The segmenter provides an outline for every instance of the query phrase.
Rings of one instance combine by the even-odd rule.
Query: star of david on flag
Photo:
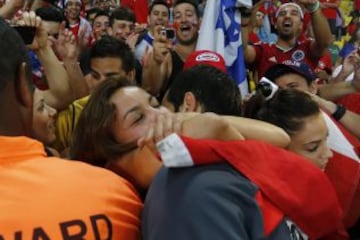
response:
[[[203,17],[202,23],[200,28],[199,37],[196,50],[212,50],[222,55],[226,61],[227,71],[238,85],[243,96],[249,92],[248,87],[248,83],[246,77],[246,72],[241,37],[241,16],[239,11],[237,8],[241,6],[250,7],[252,6],[252,0],[212,0],[207,2]]]

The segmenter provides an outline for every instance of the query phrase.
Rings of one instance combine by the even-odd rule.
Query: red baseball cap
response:
[[[200,50],[194,52],[189,55],[184,64],[183,70],[184,69],[185,70],[199,64],[204,64],[212,66],[224,72],[225,73],[227,72],[226,65],[224,58],[219,54],[213,51],[207,50]]]

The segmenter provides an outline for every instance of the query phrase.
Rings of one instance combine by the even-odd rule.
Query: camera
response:
[[[270,80],[265,77],[262,77],[259,82],[257,86],[256,87],[256,91],[258,91],[264,96],[266,101],[272,98],[276,92],[279,88],[279,87]]]
[[[175,38],[175,29],[173,28],[164,28],[161,32],[162,34],[166,36],[167,39],[171,39],[171,40]]]
[[[31,44],[32,44],[34,37],[35,37],[36,29],[35,27],[23,26],[12,26],[19,34],[23,40],[26,45]]]

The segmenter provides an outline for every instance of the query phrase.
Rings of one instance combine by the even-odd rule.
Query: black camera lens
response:
[[[170,28],[171,29],[166,29],[166,35],[167,39],[174,39],[175,37],[175,30]]]
[[[266,98],[270,96],[272,93],[273,89],[270,83],[264,82],[259,82],[256,88],[256,91],[260,91],[262,95]]]

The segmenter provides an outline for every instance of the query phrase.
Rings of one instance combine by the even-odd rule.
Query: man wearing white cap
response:
[[[254,45],[248,45],[248,34],[250,31],[250,14],[242,14],[241,25],[245,59],[246,63],[252,67],[257,71],[259,80],[263,76],[265,72],[270,66],[287,61],[305,62],[314,69],[316,68],[319,58],[326,52],[328,47],[331,42],[331,32],[327,21],[320,9],[320,5],[318,0],[298,0],[311,15],[311,22],[314,32],[314,39],[310,39],[300,40],[299,38],[303,24],[304,15],[301,7],[295,3],[286,3],[280,6],[275,15],[276,18],[275,27],[278,33],[278,41],[274,44],[259,43]]]
[[[72,31],[74,35],[78,37],[82,34],[83,34],[83,39],[80,39],[82,43],[87,43],[89,38],[92,31],[92,29],[90,23],[85,19],[80,16],[80,15],[82,4],[81,0],[66,0],[64,1],[65,11],[65,15],[67,20],[68,26],[68,28]]]

